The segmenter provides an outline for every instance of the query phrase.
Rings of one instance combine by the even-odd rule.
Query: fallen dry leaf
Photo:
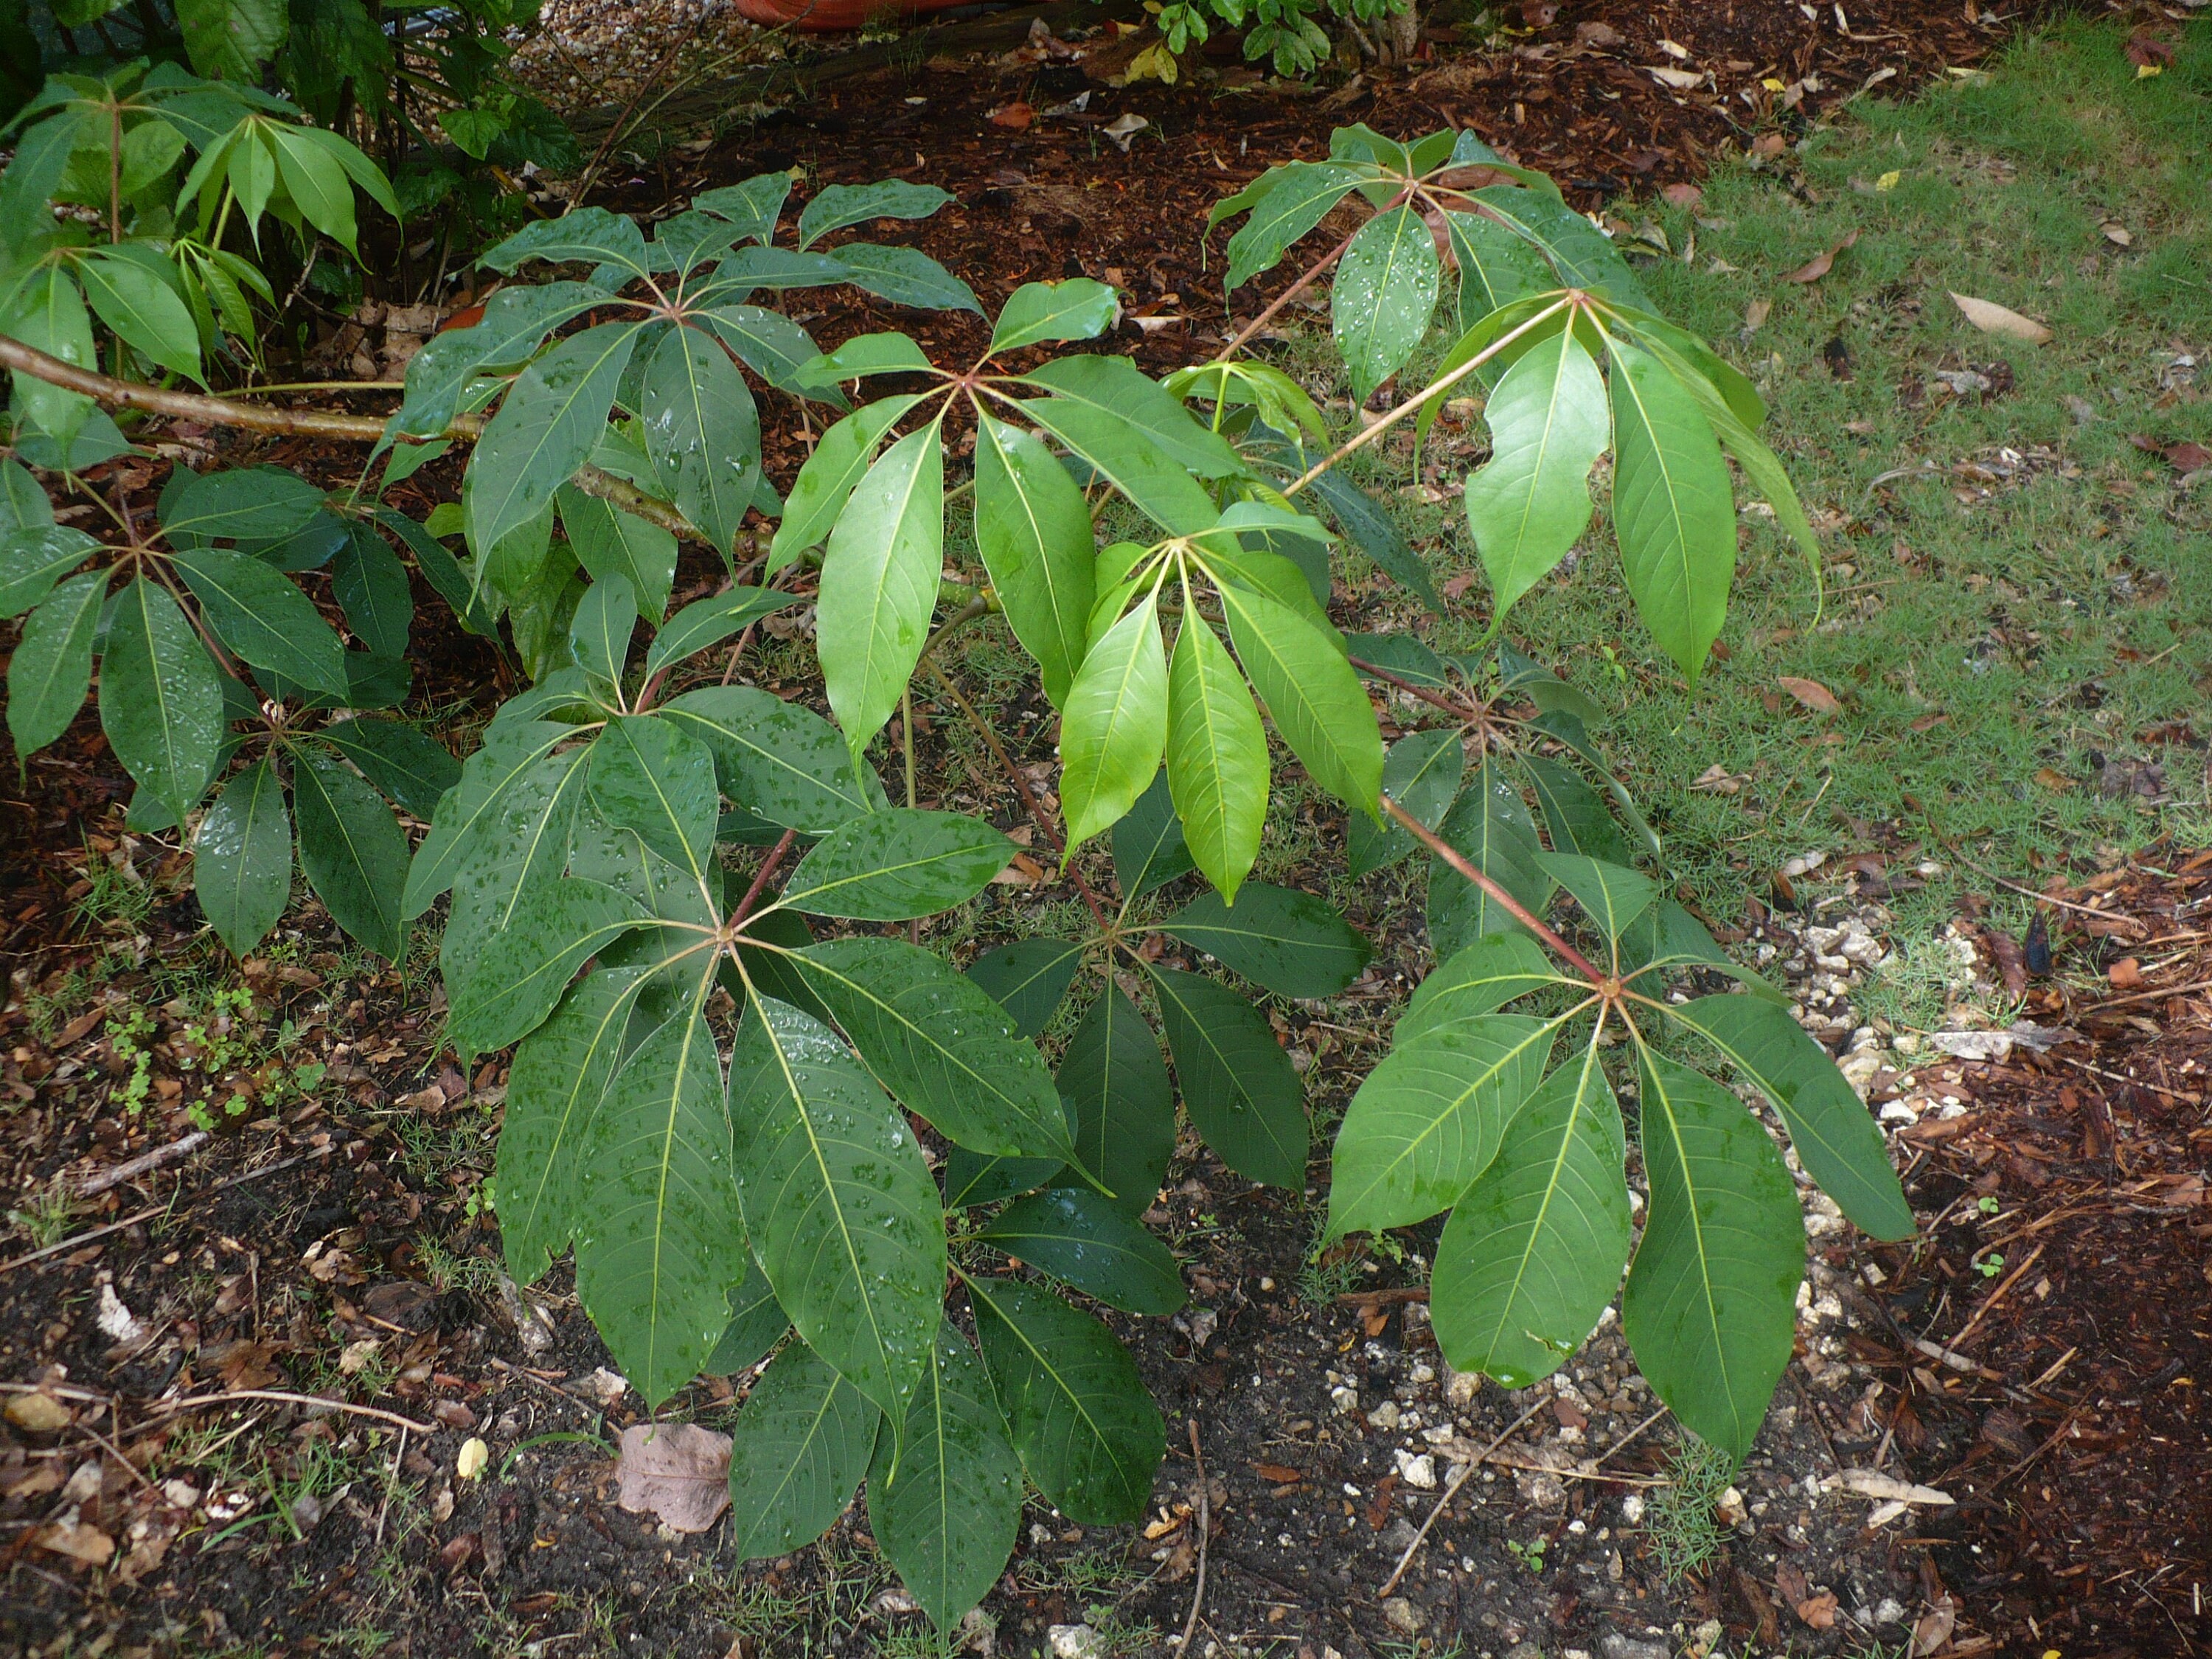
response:
[[[1793,676],[1778,677],[1777,684],[1806,708],[1820,714],[1829,714],[1840,713],[1843,706],[1832,692],[1818,681]]]
[[[1798,1619],[1814,1630],[1826,1630],[1832,1627],[1837,1619],[1838,1597],[1832,1592],[1825,1592],[1794,1604]]]
[[[1747,307],[1743,332],[1747,335],[1756,331],[1765,322],[1771,313],[1771,301],[1761,298],[1752,301]]]
[[[1839,1491],[1870,1499],[1936,1506],[1950,1506],[1955,1499],[1939,1489],[1917,1485],[1871,1468],[1845,1468],[1821,1480],[1823,1492]]]
[[[33,1534],[32,1540],[38,1547],[65,1556],[88,1569],[104,1565],[114,1555],[114,1541],[105,1533],[90,1524],[72,1519],[44,1525]]]
[[[634,1425],[623,1431],[620,1440],[617,1501],[624,1510],[635,1513],[650,1513],[677,1531],[696,1534],[711,1527],[728,1504],[732,1437],[690,1424]]]
[[[1257,1462],[1251,1466],[1255,1474],[1263,1480],[1276,1485],[1295,1484],[1304,1480],[1303,1471],[1288,1466],[1267,1462]]]
[[[1771,132],[1761,135],[1753,140],[1749,151],[1757,157],[1770,158],[1779,155],[1786,146],[1786,140],[1780,132]]]
[[[2021,340],[2030,343],[2044,343],[2054,337],[2050,328],[2019,313],[1993,302],[1950,291],[1950,296],[1969,322],[1984,332]]]
[[[2115,988],[2127,990],[2140,987],[2143,981],[2139,958],[2129,957],[2114,963],[2107,969],[2107,979]]]
[[[1855,244],[1858,237],[1858,230],[1855,228],[1838,244],[1819,254],[1799,268],[1785,275],[1784,280],[1802,284],[1808,284],[1818,281],[1830,271],[1838,255]]]
[[[18,1428],[32,1433],[54,1433],[68,1426],[73,1417],[70,1408],[49,1392],[37,1391],[11,1395],[8,1401],[4,1413],[8,1420]]]
[[[995,125],[1013,131],[1026,131],[1032,124],[1036,115],[1033,107],[1026,102],[1019,100],[997,106],[987,112],[986,119]]]
[[[1723,764],[1716,763],[1706,769],[1689,787],[1694,791],[1730,795],[1739,793],[1749,779],[1748,774],[1730,773]]]
[[[1661,65],[1646,67],[1647,72],[1662,84],[1677,90],[1687,90],[1703,85],[1705,76],[1700,72]]]
[[[1676,207],[1687,208],[1696,205],[1702,198],[1703,192],[1701,187],[1687,183],[1674,183],[1664,186],[1661,192],[1663,200]]]
[[[1576,35],[1578,44],[1589,48],[1601,48],[1617,46],[1622,45],[1625,38],[1613,27],[1602,21],[1592,21],[1577,24]]]
[[[1950,1596],[1945,1595],[1936,1600],[1914,1626],[1911,1650],[1912,1659],[1925,1659],[1942,1648],[1949,1640],[1956,1622],[1956,1604]]]
[[[2106,222],[2100,228],[2106,240],[2118,246],[2127,247],[2132,245],[2133,238],[2131,234],[2122,225],[2117,222]]]
[[[2166,459],[2181,473],[2191,473],[2212,465],[2212,449],[2191,440],[2167,446],[2160,452]]]

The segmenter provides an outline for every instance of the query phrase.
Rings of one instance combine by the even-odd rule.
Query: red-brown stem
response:
[[[732,921],[741,921],[747,916],[774,872],[793,843],[797,831],[787,830],[768,854],[732,914]]]
[[[1218,363],[1225,362],[1278,314],[1285,305],[1328,270],[1342,256],[1357,232],[1357,228],[1267,306],[1251,322],[1224,345],[1213,362]]]
[[[1356,657],[1346,659],[1358,672],[1380,680],[1463,720],[1468,717],[1468,711],[1436,690],[1410,682],[1377,665]]]
[[[1500,885],[1387,794],[1381,797],[1382,806],[1430,851],[1463,878],[1472,883],[1595,987],[1605,982],[1607,976],[1562,937]]]

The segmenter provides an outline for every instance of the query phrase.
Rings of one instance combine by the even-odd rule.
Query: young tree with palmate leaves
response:
[[[1277,764],[1292,762],[1346,806],[1355,869],[1427,854],[1430,972],[1336,1133],[1328,1235],[1443,1223],[1435,1326],[1452,1363],[1522,1385],[1561,1364],[1620,1288],[1638,1361],[1686,1425],[1740,1455],[1786,1362],[1804,1237],[1784,1154],[1720,1074],[1774,1108],[1805,1170],[1867,1231],[1894,1238],[1912,1224],[1874,1122],[1776,990],[1737,967],[1638,865],[1658,849],[1589,734],[1602,710],[1506,643],[1446,659],[1404,635],[1346,639],[1329,619],[1331,548],[1346,539],[1437,610],[1427,570],[1338,465],[1472,379],[1486,386],[1492,457],[1468,478],[1466,508],[1500,617],[1587,530],[1591,468],[1609,448],[1621,573],[1656,641],[1694,678],[1721,623],[1737,550],[1728,452],[1811,553],[1813,544],[1747,380],[1650,309],[1619,255],[1543,179],[1449,132],[1407,146],[1352,128],[1324,162],[1278,168],[1233,200],[1232,283],[1265,269],[1352,191],[1376,211],[1289,291],[1336,264],[1332,325],[1362,398],[1400,372],[1430,327],[1444,277],[1433,222],[1460,270],[1455,343],[1432,380],[1340,444],[1297,383],[1242,351],[1274,307],[1212,362],[1155,383],[1123,358],[1047,349],[1095,338],[1115,314],[1102,284],[1030,284],[1011,295],[979,362],[944,366],[902,334],[867,335],[763,380],[823,401],[890,380],[826,430],[793,483],[771,545],[696,623],[626,570],[558,562],[562,603],[516,602],[507,546],[587,465],[626,477],[641,509],[735,556],[743,507],[773,502],[751,459],[700,447],[728,404],[672,397],[659,374],[753,290],[868,263],[772,246],[782,185],[761,179],[750,247],[732,252],[704,201],[645,241],[627,220],[578,214],[488,255],[502,270],[532,256],[591,265],[592,309],[635,309],[539,351],[562,285],[526,286],[409,375],[415,434],[479,435],[465,483],[468,587],[534,617],[536,686],[503,706],[439,805],[406,878],[404,915],[452,894],[441,954],[459,1048],[515,1048],[495,1194],[510,1267],[528,1280],[573,1249],[580,1295],[624,1371],[657,1407],[697,1374],[771,1361],[738,1418],[731,1484],[744,1553],[782,1554],[830,1525],[865,1480],[872,1534],[933,1620],[953,1623],[993,1583],[1015,1538],[1024,1480],[1086,1524],[1140,1515],[1165,1437],[1126,1352],[1069,1291],[1135,1314],[1171,1311],[1183,1297],[1172,1255],[1142,1226],[1184,1112],[1231,1170],[1300,1191],[1310,1152],[1302,1084],[1261,1010],[1229,980],[1161,963],[1161,934],[1277,997],[1330,997],[1364,969],[1366,941],[1321,898],[1252,879]],[[965,813],[892,804],[869,757],[923,667],[998,758],[1096,922],[1081,938],[1017,939],[958,969],[915,926],[980,895],[1015,852],[1000,829]],[[1057,816],[933,656],[951,629],[1002,613],[1060,717]],[[696,658],[752,621],[811,598],[830,720]],[[1622,1096],[1632,1094],[1650,1204],[1633,1241]],[[1437,718],[1384,750],[1370,684]],[[975,431],[973,480],[945,488],[945,430],[955,417]],[[1069,996],[1084,1005],[1054,1071],[1035,1041]],[[953,512],[972,516],[977,568],[945,569]],[[1740,988],[1674,1001],[1680,983],[1717,974]]]

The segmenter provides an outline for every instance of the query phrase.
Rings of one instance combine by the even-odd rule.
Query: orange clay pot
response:
[[[876,21],[909,19],[952,9],[972,0],[736,0],[736,9],[745,19],[765,25],[793,27],[804,33],[821,33],[857,30]]]

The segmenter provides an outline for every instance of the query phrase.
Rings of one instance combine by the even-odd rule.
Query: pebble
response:
[[[1395,1401],[1386,1400],[1366,1414],[1366,1421],[1372,1426],[1387,1431],[1395,1431],[1401,1422],[1401,1409]]]
[[[1054,1659],[1106,1659],[1109,1650],[1102,1633],[1086,1624],[1052,1625],[1047,1632],[1048,1647]]]
[[[1426,1453],[1416,1455],[1401,1449],[1394,1451],[1394,1461],[1401,1478],[1406,1485],[1422,1490],[1434,1490],[1438,1484],[1433,1455]]]
[[[1666,1644],[1635,1640],[1618,1632],[1607,1632],[1600,1641],[1601,1659],[1672,1659]]]
[[[1426,1616],[1405,1596],[1394,1596],[1383,1601],[1382,1610],[1387,1622],[1395,1629],[1408,1636],[1418,1635],[1426,1624]],[[1662,1653],[1659,1659],[1667,1659]]]

